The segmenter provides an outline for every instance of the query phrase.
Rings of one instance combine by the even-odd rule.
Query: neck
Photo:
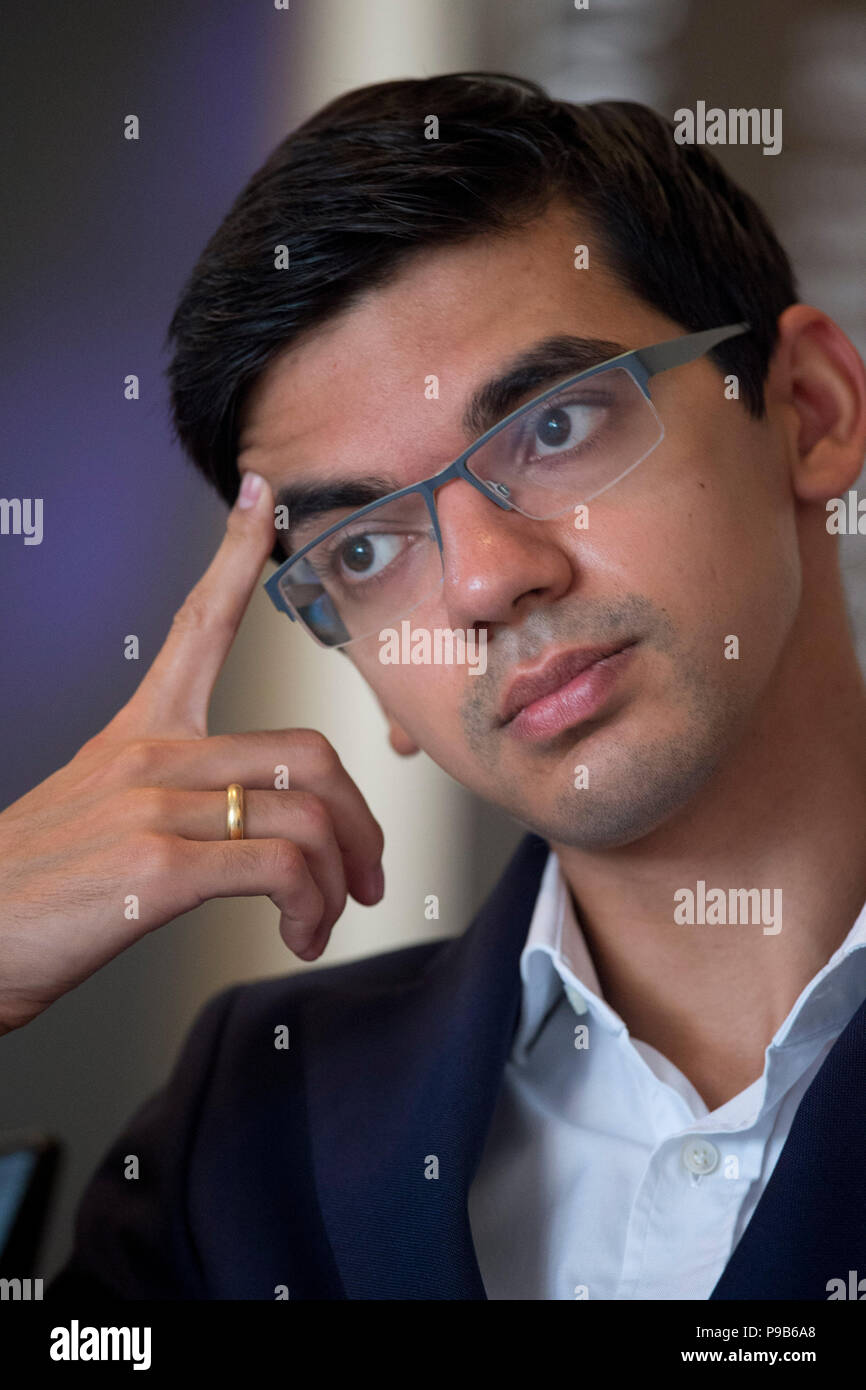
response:
[[[620,1014],[633,1036],[657,1048],[690,1079],[712,1110],[762,1074],[764,1051],[803,989],[844,939],[866,900],[866,694],[848,631],[839,581],[835,595],[823,590],[821,614],[803,614],[746,736],[735,753],[679,815],[636,843],[596,853],[552,843],[576,902],[581,923],[606,1001]],[[710,889],[765,889],[781,891],[781,928],[766,934],[753,915],[736,925],[703,925],[677,924],[677,890],[696,891],[699,880]]]

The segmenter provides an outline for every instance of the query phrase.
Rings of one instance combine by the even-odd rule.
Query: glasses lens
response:
[[[286,571],[278,583],[283,597],[322,643],[335,647],[380,630],[426,601],[442,585],[443,573],[440,553],[428,508],[422,494],[414,493],[381,506],[329,534]]]
[[[629,373],[624,368],[611,368],[565,388],[528,409],[484,443],[467,461],[467,470],[510,502],[520,512],[535,519],[549,519],[590,500],[615,483],[645,458],[663,436],[663,428],[652,404]]]

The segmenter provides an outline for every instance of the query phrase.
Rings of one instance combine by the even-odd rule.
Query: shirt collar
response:
[[[525,1060],[550,1015],[565,995],[576,1015],[590,1017],[610,1034],[626,1032],[624,1021],[606,1002],[557,856],[551,850],[547,858],[520,962],[522,987],[521,1008],[512,1051],[515,1060]],[[825,965],[804,988],[770,1045],[771,1052],[794,1048],[820,1034],[841,1030],[864,1000],[866,982],[866,904],[844,940]]]
[[[777,1049],[796,1046],[817,1035],[846,1024],[863,1001],[866,987],[866,910],[866,904],[843,941],[827,962],[806,985],[770,1045]]]
[[[578,1016],[592,1012],[613,1031],[623,1031],[623,1021],[604,1003],[600,983],[576,916],[569,888],[556,855],[550,851],[545,865],[525,944],[520,957],[520,971],[523,984],[521,1010],[513,1046],[514,1057],[524,1060],[551,1013],[564,994]]]

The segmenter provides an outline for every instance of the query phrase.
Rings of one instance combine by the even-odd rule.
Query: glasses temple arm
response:
[[[647,348],[636,350],[634,356],[649,376],[665,370],[685,364],[698,358],[725,340],[749,331],[751,326],[747,323],[743,322],[716,329],[707,330],[670,340]]]

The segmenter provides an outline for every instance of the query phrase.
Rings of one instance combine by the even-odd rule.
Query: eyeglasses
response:
[[[264,585],[276,607],[301,623],[320,646],[341,648],[394,624],[432,597],[444,581],[442,540],[434,493],[451,479],[464,479],[502,510],[513,510],[533,520],[555,519],[594,499],[635,469],[661,441],[665,431],[650,397],[649,380],[655,374],[696,360],[724,340],[751,330],[746,322],[681,336],[649,347],[631,350],[560,382],[506,416],[440,472],[364,506],[306,539],[303,525],[291,528],[301,543]]]

